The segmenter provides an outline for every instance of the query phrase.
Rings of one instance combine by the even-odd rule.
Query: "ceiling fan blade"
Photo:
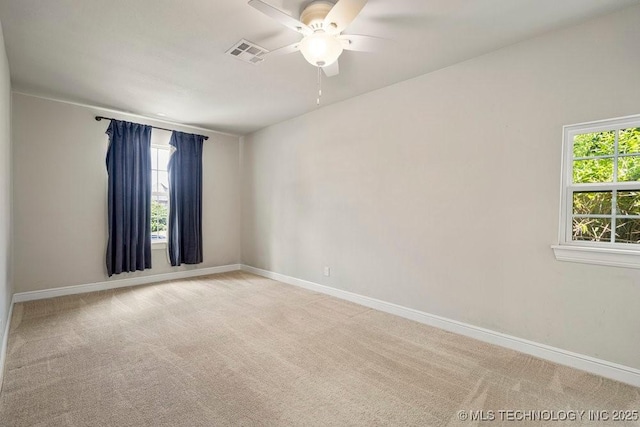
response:
[[[292,44],[270,51],[263,55],[264,57],[271,56],[278,56],[293,53],[299,51],[299,46],[300,44],[301,43],[297,42]]]
[[[313,32],[308,26],[282,11],[260,0],[250,0],[248,4],[258,10],[287,27],[302,34],[307,35]]]
[[[339,0],[332,9],[331,9],[325,18],[323,26],[324,30],[328,32],[337,34],[343,31],[356,17],[368,1],[366,0]]]
[[[339,74],[339,67],[338,60],[335,61],[335,62],[327,66],[323,67],[322,68],[322,69],[324,73],[327,77],[331,77],[335,76]]]
[[[344,50],[358,51],[363,52],[373,52],[379,50],[383,39],[370,36],[362,35],[342,35],[337,37],[342,43]]]

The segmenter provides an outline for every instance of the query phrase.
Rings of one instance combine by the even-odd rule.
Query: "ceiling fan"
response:
[[[356,17],[365,5],[368,0],[338,0],[335,4],[325,0],[312,1],[302,10],[299,20],[293,17],[261,0],[250,0],[248,4],[289,28],[303,35],[302,39],[295,43],[269,52],[264,56],[275,56],[300,51],[309,63],[322,69],[327,77],[336,76],[339,72],[338,58],[344,50],[359,51],[373,51],[376,38],[360,35],[349,35],[341,34]]]

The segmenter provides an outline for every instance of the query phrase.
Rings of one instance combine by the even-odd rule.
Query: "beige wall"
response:
[[[191,269],[239,263],[239,142],[237,137],[209,132],[197,132],[211,137],[205,142],[203,157],[203,207],[204,263],[197,266],[170,267],[165,249],[153,250],[152,269],[140,272],[115,275],[108,279],[105,266],[105,255],[107,236],[107,209],[106,202],[107,180],[105,161],[108,139],[105,133],[108,121],[94,121],[94,115],[102,115],[167,127],[162,124],[64,103],[13,93],[14,184],[14,274],[15,292],[21,292]],[[187,132],[195,132],[191,129],[183,128]]]
[[[328,107],[249,135],[242,143],[242,260],[246,264],[361,294],[542,343],[640,369],[640,270],[557,262],[549,245],[557,243],[562,125],[640,113],[640,6],[569,29],[550,34]],[[331,277],[323,277],[322,266],[331,266]]]
[[[4,334],[12,293],[10,264],[11,250],[11,132],[10,122],[11,100],[9,67],[6,55],[2,29],[0,25],[0,343]]]

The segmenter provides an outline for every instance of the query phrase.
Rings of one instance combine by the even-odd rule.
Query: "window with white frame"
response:
[[[590,256],[585,258],[594,258],[593,253],[609,251],[606,262],[596,260],[595,263],[617,265],[615,260],[611,256],[616,250],[620,253],[637,250],[640,255],[640,116],[568,126],[564,127],[561,219],[559,240],[560,246],[588,248]],[[640,266],[640,259],[636,263]]]
[[[168,164],[171,152],[169,144],[152,144],[151,148],[152,166],[152,189],[151,212],[151,232],[152,242],[164,242],[167,238],[168,223],[169,203],[169,191]]]

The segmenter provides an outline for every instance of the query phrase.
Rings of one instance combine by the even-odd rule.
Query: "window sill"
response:
[[[551,248],[553,249],[556,259],[560,261],[565,261],[599,265],[611,266],[627,268],[640,268],[640,251],[620,249],[565,245],[552,245]]]
[[[165,241],[157,241],[152,243],[151,242],[152,250],[164,250],[167,246],[167,242]]]

